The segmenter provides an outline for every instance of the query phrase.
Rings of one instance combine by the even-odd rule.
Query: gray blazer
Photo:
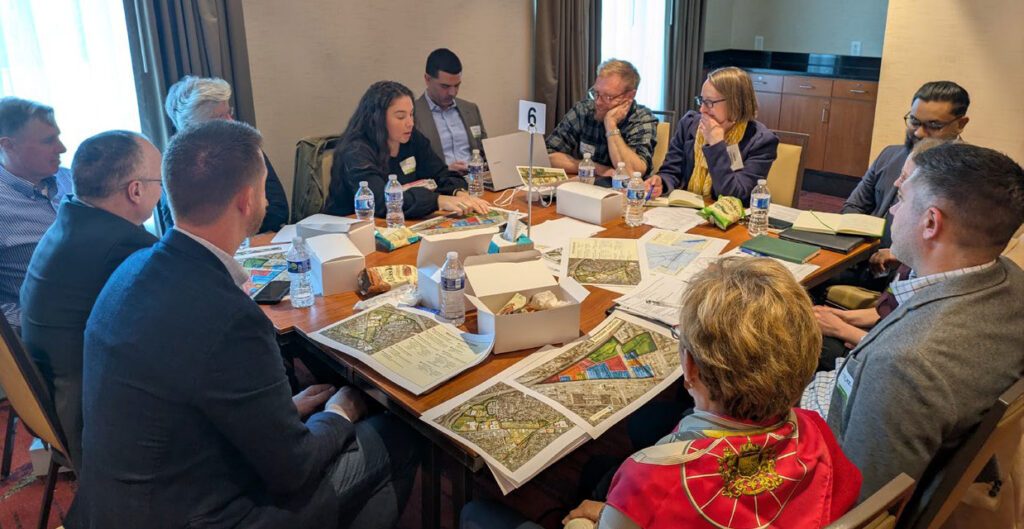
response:
[[[482,121],[479,110],[476,104],[456,97],[455,104],[464,124],[470,143],[470,149],[479,149],[483,155],[482,140],[488,136]],[[432,150],[443,160],[445,159],[442,143],[425,94],[414,101],[414,112],[415,126],[430,142]],[[475,126],[479,126],[480,133],[478,137],[473,135],[471,128]]]
[[[952,453],[963,441],[1001,394],[1024,375],[1024,272],[1010,260],[1001,256],[993,267],[951,279],[923,289],[879,322],[850,353],[844,368],[852,377],[850,396],[845,405],[839,389],[834,390],[828,420],[845,454],[863,473],[862,499],[868,497],[902,471],[919,482],[923,501],[927,501]]]

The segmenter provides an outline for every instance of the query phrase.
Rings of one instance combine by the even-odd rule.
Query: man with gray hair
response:
[[[648,108],[635,102],[636,91],[641,77],[631,62],[610,58],[599,65],[595,84],[588,92],[589,97],[578,102],[567,112],[546,141],[552,166],[576,173],[584,155],[589,153],[596,166],[596,176],[611,177],[618,163],[623,162],[627,173],[640,172],[642,176],[650,173],[657,132],[657,119]],[[599,185],[610,186],[608,178],[597,179]]]
[[[74,194],[64,198],[55,221],[42,237],[32,257],[21,292],[22,320],[22,338],[50,391],[71,459],[76,466],[81,465],[83,333],[95,300],[111,273],[134,251],[154,245],[157,239],[142,227],[161,195],[160,153],[147,139],[134,132],[108,131],[89,138],[78,147],[72,163]]]
[[[165,110],[178,132],[190,125],[213,120],[234,121],[233,109],[230,104],[232,93],[231,87],[225,80],[214,77],[205,78],[193,76],[185,76],[169,88],[165,104]],[[265,190],[268,203],[264,219],[258,232],[276,231],[289,220],[289,208],[285,192],[278,176],[265,152],[261,151],[268,173]],[[157,210],[165,230],[170,229],[175,223],[165,197],[159,204]]]
[[[60,167],[60,155],[67,151],[59,138],[60,131],[56,125],[52,108],[35,102],[14,97],[0,98],[0,205],[0,310],[16,332],[20,332],[21,318],[19,292],[31,257],[40,239],[56,218],[61,199],[72,190],[72,182],[70,170]]]

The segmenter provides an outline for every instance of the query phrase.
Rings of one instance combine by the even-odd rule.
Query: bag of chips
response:
[[[420,235],[414,232],[407,227],[404,226],[396,228],[385,228],[377,227],[375,233],[376,248],[380,251],[384,251],[389,252],[394,250],[414,243],[419,241]]]
[[[406,284],[417,285],[417,270],[415,266],[409,265],[386,265],[367,268],[360,272],[357,281],[359,294],[363,296],[382,293]]]
[[[735,197],[729,196],[721,196],[716,202],[697,211],[698,216],[710,221],[718,227],[723,230],[745,217],[746,213],[741,200]]]

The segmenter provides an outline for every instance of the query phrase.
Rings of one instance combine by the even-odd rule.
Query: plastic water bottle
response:
[[[629,176],[625,169],[625,162],[618,162],[616,169],[612,176],[612,188],[622,194],[622,200],[623,210],[625,210],[626,202],[626,189],[628,185]]]
[[[358,220],[372,220],[375,209],[375,198],[372,191],[368,187],[367,181],[359,181],[359,188],[354,197],[354,205],[356,216]]]
[[[771,195],[765,179],[759,179],[757,185],[751,192],[750,209],[750,216],[748,220],[748,231],[751,236],[755,236],[760,234],[764,234],[768,231],[769,213],[769,205],[771,201]]]
[[[292,241],[292,245],[285,256],[288,263],[288,271],[290,278],[290,289],[289,293],[292,306],[296,308],[310,307],[314,301],[310,255],[309,251],[302,237],[295,237]]]
[[[465,320],[465,307],[464,303],[465,283],[465,272],[458,258],[458,253],[454,251],[449,251],[441,271],[440,298],[440,318],[456,326],[462,325]]]
[[[628,182],[627,190],[626,194],[627,202],[624,214],[626,225],[630,227],[639,227],[643,222],[643,210],[646,193],[646,187],[640,172],[633,172],[631,177]]]
[[[388,183],[385,189],[386,210],[386,226],[389,228],[396,228],[404,226],[403,200],[404,192],[395,174],[390,174]]]
[[[591,153],[583,153],[583,159],[578,166],[578,177],[580,182],[583,183],[593,185],[595,181],[596,168],[594,162],[593,163]]]
[[[468,191],[471,196],[476,197],[482,197],[484,192],[483,180],[484,162],[479,149],[473,149],[471,158],[468,163]]]

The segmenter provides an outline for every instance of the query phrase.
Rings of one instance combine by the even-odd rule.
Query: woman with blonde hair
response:
[[[722,195],[738,197],[745,203],[749,203],[750,195],[758,180],[766,178],[777,153],[778,137],[763,124],[755,120],[758,108],[752,82],[744,70],[734,67],[724,67],[711,72],[695,100],[698,110],[688,111],[678,123],[664,161],[658,172],[646,180],[648,189],[653,188],[652,196],[656,197],[678,189],[685,189],[712,199]]]

